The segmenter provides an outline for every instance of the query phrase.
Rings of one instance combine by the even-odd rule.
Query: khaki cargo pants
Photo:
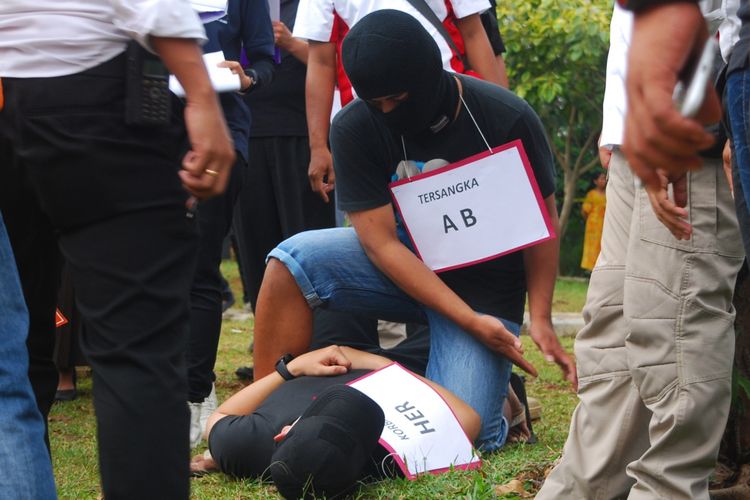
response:
[[[707,480],[714,467],[730,404],[730,381],[734,344],[732,293],[743,255],[732,199],[719,161],[708,161],[701,170],[689,174],[689,217],[694,233],[690,241],[677,241],[655,217],[644,189],[638,187],[623,155],[617,149],[611,158],[601,253],[592,274],[583,314],[585,325],[576,338],[575,350],[579,379],[579,404],[574,412],[561,463],[551,472],[536,499],[565,500],[592,499],[708,499]]]

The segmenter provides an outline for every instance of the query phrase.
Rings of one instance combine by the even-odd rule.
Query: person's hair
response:
[[[598,178],[603,175],[606,176],[606,171],[599,169],[593,171],[590,175],[590,183],[593,185]]]

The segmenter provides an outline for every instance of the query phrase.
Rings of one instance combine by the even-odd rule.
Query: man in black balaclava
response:
[[[387,126],[396,133],[414,135],[429,128],[443,126],[454,116],[459,99],[457,81],[447,72],[443,70],[439,49],[431,37],[414,18],[398,11],[379,11],[363,19],[365,25],[360,28],[359,23],[352,29],[343,42],[342,51],[342,63],[349,78],[359,97],[367,102],[372,99],[408,93],[408,98],[391,111],[382,114],[379,107],[371,107],[376,113],[381,112]]]
[[[270,255],[258,304],[255,327],[255,356],[256,378],[268,374],[281,354],[303,352],[311,342],[311,308],[322,306],[329,309],[364,312],[385,319],[428,322],[432,334],[427,377],[447,387],[481,415],[482,428],[476,444],[487,452],[501,448],[507,436],[508,423],[502,414],[512,361],[533,374],[535,370],[523,357],[517,337],[523,319],[525,296],[528,290],[531,321],[529,332],[548,360],[556,362],[570,381],[576,382],[575,365],[561,347],[551,325],[551,302],[558,262],[558,242],[554,239],[498,258],[436,275],[412,252],[410,239],[395,216],[388,186],[404,163],[416,166],[429,161],[457,162],[487,150],[487,142],[493,147],[521,139],[554,228],[556,224],[553,160],[540,120],[526,102],[501,87],[463,75],[455,75],[442,70],[436,43],[414,18],[397,10],[381,10],[364,17],[348,34],[342,46],[342,63],[359,97],[342,110],[333,121],[330,137],[337,181],[337,203],[349,216],[353,227],[305,232],[284,241]]]

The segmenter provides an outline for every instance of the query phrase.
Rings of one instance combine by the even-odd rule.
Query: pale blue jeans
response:
[[[476,444],[483,452],[496,450],[504,446],[509,426],[503,415],[503,407],[507,392],[512,364],[504,357],[493,352],[453,322],[438,313],[423,306],[407,295],[370,262],[352,228],[332,228],[299,233],[279,244],[268,256],[284,263],[294,277],[309,305],[314,308],[321,306],[331,310],[369,314],[380,319],[402,322],[428,322],[430,329],[430,350],[426,376],[454,393],[479,413],[482,423],[480,434]],[[516,335],[521,331],[519,324],[499,318],[510,331]]]
[[[40,500],[56,498],[50,456],[44,442],[44,423],[35,401],[28,375],[29,358],[26,345],[29,323],[28,314],[22,292],[15,262],[3,220],[0,213],[0,500]]]

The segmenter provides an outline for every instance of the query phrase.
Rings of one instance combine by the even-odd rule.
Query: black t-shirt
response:
[[[227,416],[220,420],[212,427],[209,437],[209,449],[220,470],[235,477],[261,477],[267,469],[277,445],[272,438],[279,433],[284,426],[292,424],[309,405],[318,394],[330,386],[347,383],[366,374],[369,370],[353,370],[346,374],[330,377],[301,377],[285,382],[266,399],[255,412],[249,415]]]
[[[335,118],[331,128],[331,146],[336,176],[338,207],[345,211],[360,211],[379,207],[392,203],[388,185],[398,163],[405,159],[400,137],[391,133],[380,116],[372,112],[362,100],[355,100],[342,110]],[[523,100],[506,89],[465,75],[458,75],[462,83],[464,100],[490,145],[494,148],[517,139],[521,139],[543,197],[553,195],[555,186],[553,158],[542,124],[533,109]],[[464,268],[440,273],[440,278],[476,311],[501,317],[518,323],[522,323],[526,287],[522,252],[515,252],[496,259]],[[404,137],[407,159],[424,162],[437,158],[455,162],[487,150],[486,146],[466,109],[462,107],[458,118],[436,134],[422,134],[417,139]]]

